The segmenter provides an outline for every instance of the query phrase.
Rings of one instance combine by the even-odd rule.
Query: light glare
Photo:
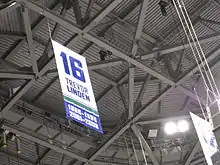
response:
[[[189,129],[189,125],[187,121],[186,120],[182,120],[177,123],[177,127],[178,131],[182,133],[188,131]]]
[[[175,123],[173,122],[168,122],[170,123],[166,123],[164,129],[165,133],[169,135],[171,135],[177,133],[177,128]]]

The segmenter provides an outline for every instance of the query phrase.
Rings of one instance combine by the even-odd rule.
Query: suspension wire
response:
[[[129,159],[129,164],[132,165],[133,165],[133,164],[130,158],[130,154],[127,141],[125,135],[123,136],[125,141],[126,146]]]
[[[206,77],[208,80],[209,85],[212,89],[214,92],[214,89],[210,80],[208,74],[206,74],[206,70],[205,65],[201,56],[200,53],[201,50],[199,51],[196,44],[200,44],[199,41],[194,38],[193,35],[192,30],[193,32],[192,28],[193,26],[192,24],[188,25],[190,24],[187,22],[191,22],[190,18],[185,16],[184,12],[186,13],[186,11],[183,11],[182,8],[182,7],[178,0],[177,1],[177,2],[179,6],[180,10],[182,14],[182,16],[188,29],[190,37],[191,37],[192,41],[193,44],[199,58],[201,62],[202,66],[204,70],[204,75],[205,73]],[[204,81],[206,82],[206,80],[204,77]],[[204,58],[204,62],[206,59],[207,58]],[[202,70],[201,72],[203,73]],[[191,25],[191,27],[189,26]]]
[[[132,145],[135,156],[137,163],[137,165],[139,165],[139,160],[138,159],[136,150],[134,144],[133,139],[131,135],[130,129],[129,128],[129,133]]]
[[[212,74],[207,61],[205,56],[198,39],[197,37],[191,21],[185,7],[184,3],[182,1],[182,5],[177,0],[179,7],[180,5],[180,10],[182,13],[184,20],[185,21],[190,34],[192,38],[193,42],[194,45],[198,55],[201,61],[202,65],[204,69],[205,74],[208,80],[208,82],[213,92],[215,92],[214,88],[213,87],[212,83],[210,79],[210,77],[211,75],[211,78],[213,82],[214,86],[216,89],[218,95],[219,95],[218,89]],[[207,74],[205,66],[206,64],[209,72]],[[200,54],[200,53],[201,52],[203,56],[204,61],[203,63],[202,58]],[[200,50],[200,52],[199,51],[197,47],[196,42],[199,46]],[[182,6],[183,6],[185,10],[185,14],[186,13],[185,15],[183,9],[182,11]],[[195,39],[194,40],[193,34],[195,35]],[[187,15],[187,18],[184,16]],[[191,29],[192,31],[194,31],[192,32],[194,33],[192,34]],[[187,20],[188,17],[188,22]],[[188,23],[189,21],[189,25]],[[192,26],[190,27],[188,26]],[[206,81],[205,79],[204,81]],[[220,97],[216,97],[218,98]],[[210,73],[210,76],[209,75]]]
[[[144,160],[146,164],[147,165],[147,162],[144,149],[143,146],[140,136],[139,135],[140,146],[141,144],[141,149],[143,154]]]
[[[197,99],[200,107],[205,120],[208,121],[206,116],[205,113],[205,112],[202,106],[201,102],[197,93],[196,89],[194,87],[194,91]]]
[[[220,96],[219,91],[216,84],[212,73],[208,63],[206,57],[199,41],[196,33],[191,21],[187,11],[184,3],[183,0],[181,0],[182,4],[182,5],[184,9],[190,25],[193,32],[198,45],[204,59],[206,65],[208,69],[208,73],[210,74],[211,80],[212,80],[217,92],[218,97]],[[208,79],[209,77],[207,73]],[[211,83],[210,85],[212,85]],[[206,73],[206,70],[205,71]]]
[[[199,62],[197,58],[191,42],[189,37],[185,26],[180,14],[178,10],[177,4],[176,4],[175,0],[172,0],[178,16],[182,25],[184,31],[188,41],[194,57],[198,66],[200,72],[206,88],[209,88],[207,84],[201,68],[199,64]],[[201,61],[202,63],[200,64],[204,65],[205,64]],[[190,30],[189,33],[191,33]],[[187,26],[187,23],[186,24]]]

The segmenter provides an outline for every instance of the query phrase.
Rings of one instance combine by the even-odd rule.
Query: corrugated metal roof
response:
[[[0,39],[0,43],[1,47],[0,48],[0,57],[2,57],[6,52],[7,54],[7,50],[8,51],[10,47],[12,47],[16,40],[12,39],[14,38],[3,37],[1,38]]]
[[[23,20],[21,18],[20,8],[17,8],[11,12],[2,14],[0,16],[0,31],[3,32],[18,32],[23,31],[22,27],[24,26],[22,24]]]

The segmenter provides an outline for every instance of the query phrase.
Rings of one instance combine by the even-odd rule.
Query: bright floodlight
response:
[[[187,121],[185,120],[180,120],[179,122],[178,120],[177,127],[178,131],[182,133],[188,131],[189,129],[189,125]]]
[[[175,123],[173,122],[168,122],[170,123],[166,123],[164,129],[165,133],[169,135],[171,135],[177,133],[177,127]]]

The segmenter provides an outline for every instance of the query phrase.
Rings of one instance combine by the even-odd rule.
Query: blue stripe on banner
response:
[[[66,117],[70,119],[74,120],[97,131],[101,133],[103,133],[101,125],[100,118],[89,112],[81,108],[76,105],[71,103],[64,100],[64,102],[66,113]]]

